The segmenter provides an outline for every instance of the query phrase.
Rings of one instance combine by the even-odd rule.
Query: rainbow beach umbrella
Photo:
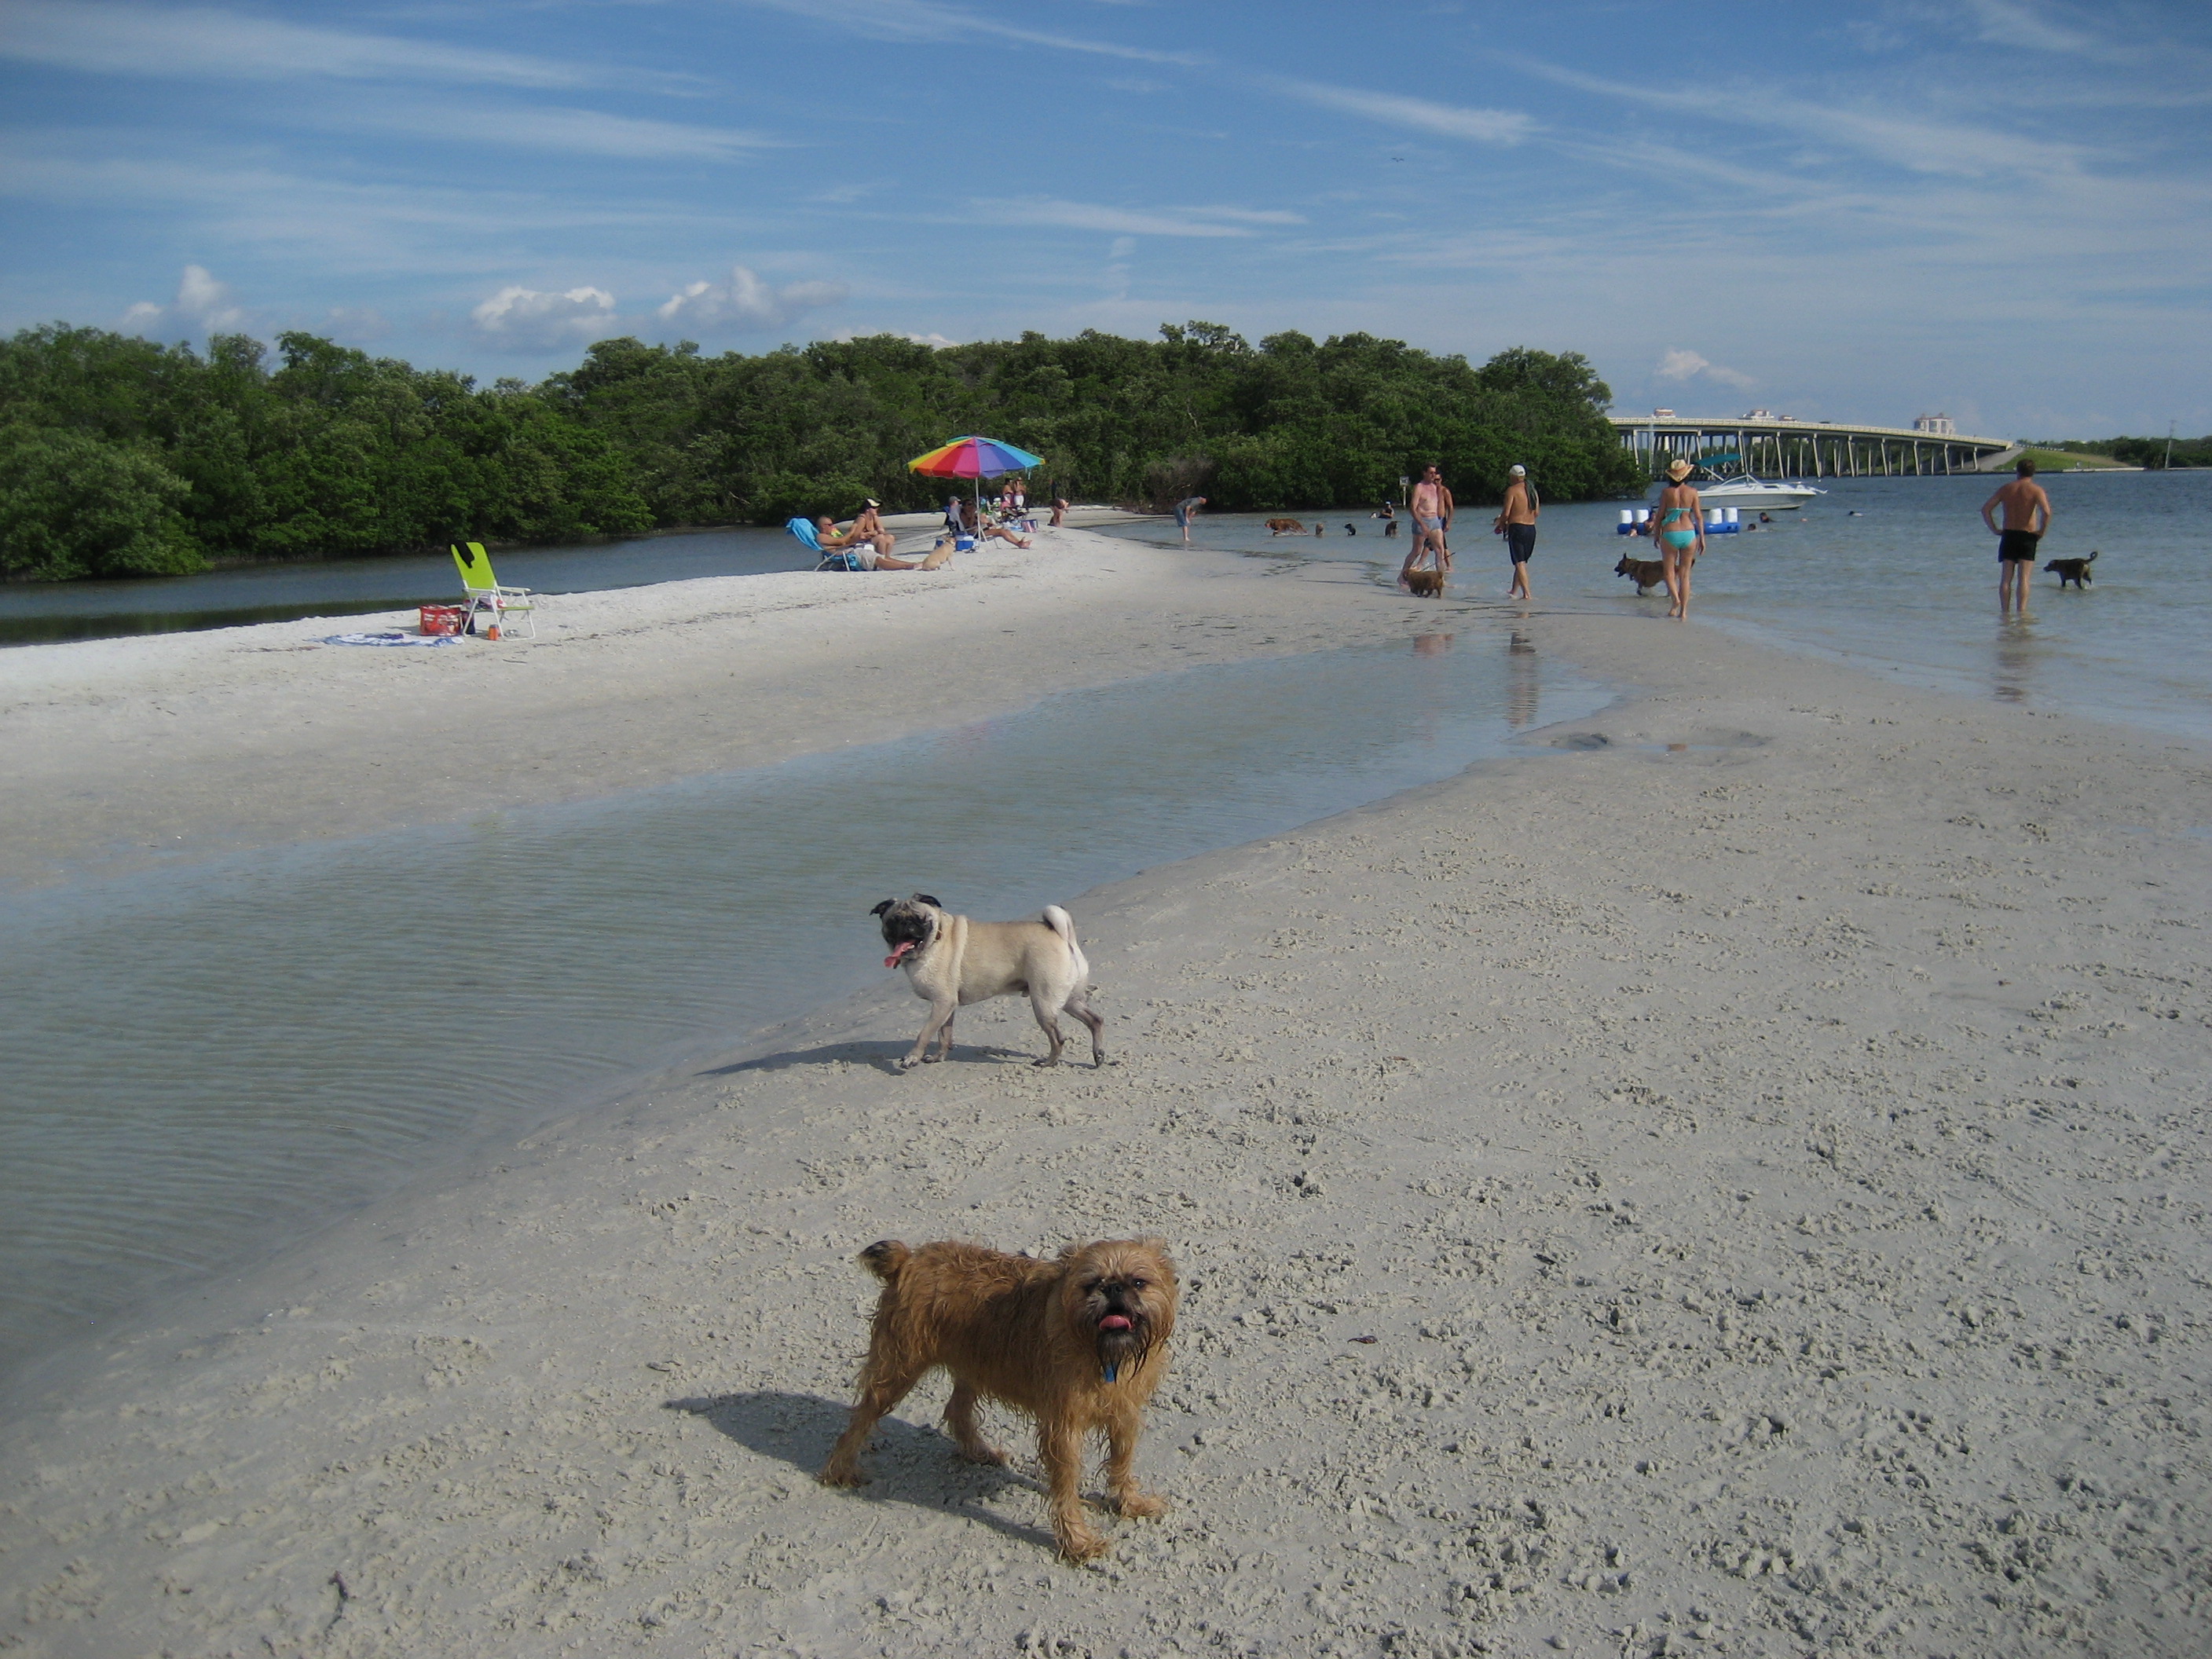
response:
[[[927,476],[975,479],[977,517],[980,525],[980,480],[1044,465],[1042,458],[999,441],[969,434],[957,439],[908,463],[909,470]]]

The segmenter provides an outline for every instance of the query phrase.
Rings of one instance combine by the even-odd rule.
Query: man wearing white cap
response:
[[[1517,463],[1510,467],[1510,481],[1500,512],[1493,525],[1494,532],[1505,537],[1512,568],[1512,580],[1508,596],[1528,599],[1533,598],[1528,578],[1528,565],[1535,548],[1536,522],[1540,508],[1535,489],[1529,482],[1525,466]]]

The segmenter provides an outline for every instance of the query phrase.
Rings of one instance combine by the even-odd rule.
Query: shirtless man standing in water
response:
[[[2035,462],[2024,458],[2016,464],[2014,481],[2000,488],[1980,509],[1986,526],[1999,536],[2001,616],[2015,609],[2024,617],[2040,538],[2047,531],[2052,514],[2047,494],[2033,482]],[[2004,509],[2001,526],[1991,515],[2001,502]]]
[[[1434,568],[1443,574],[1450,570],[1450,556],[1445,541],[1455,508],[1449,490],[1441,481],[1439,468],[1432,463],[1425,467],[1420,481],[1413,487],[1409,505],[1414,525],[1413,545],[1401,571],[1400,582],[1404,585],[1407,574],[1419,563],[1425,549],[1433,549]]]

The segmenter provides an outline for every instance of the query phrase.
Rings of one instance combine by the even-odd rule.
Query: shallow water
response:
[[[434,554],[239,567],[188,577],[54,584],[0,584],[0,646],[203,629],[315,617],[361,615],[459,600],[460,588],[451,556]],[[600,591],[696,578],[810,568],[813,561],[781,529],[739,528],[575,546],[514,548],[494,555],[501,580],[550,593]]]
[[[1587,714],[1609,701],[1606,689],[1547,661],[1504,624],[1461,624],[1405,644],[1188,670],[1049,699],[1027,711],[944,732],[573,806],[499,812],[470,823],[260,854],[0,901],[0,1365],[15,1363],[125,1304],[293,1237],[487,1133],[518,1129],[882,977],[872,904],[919,888],[971,915],[1019,915],[1149,866],[1279,831],[1510,752],[1521,729]],[[903,1041],[919,1028],[919,1003],[883,1033]],[[1113,964],[1092,956],[1115,1020]]]
[[[2100,555],[2088,590],[2059,589],[2057,576],[2037,572],[2027,621],[2002,621],[1997,612],[1995,538],[1983,529],[1978,510],[2002,477],[1819,480],[1829,495],[1757,532],[1713,538],[1694,569],[1692,616],[1781,648],[1806,650],[1909,683],[2197,737],[2212,738],[2212,471],[2044,475],[2056,514],[2044,558]],[[1546,506],[1532,576],[1539,601],[1547,606],[1664,613],[1664,597],[1640,601],[1613,567],[1626,550],[1650,557],[1649,541],[1614,535],[1620,502]],[[1329,537],[1270,538],[1256,514],[1200,518],[1193,540],[1205,545],[1297,556],[1399,562],[1409,543],[1381,538],[1373,520],[1338,513],[1327,520]],[[1460,516],[1452,594],[1502,598],[1508,572],[1501,544],[1488,531],[1494,508],[1472,507]],[[1158,541],[1172,538],[1150,524],[1115,532]]]

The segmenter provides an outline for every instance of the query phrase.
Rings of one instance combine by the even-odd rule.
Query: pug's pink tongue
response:
[[[905,955],[909,953],[916,947],[914,941],[905,941],[897,945],[892,954],[885,958],[884,965],[887,969],[896,967]]]
[[[1121,1331],[1130,1328],[1131,1322],[1126,1316],[1116,1314],[1109,1314],[1102,1318],[1098,1324],[1101,1330]]]

